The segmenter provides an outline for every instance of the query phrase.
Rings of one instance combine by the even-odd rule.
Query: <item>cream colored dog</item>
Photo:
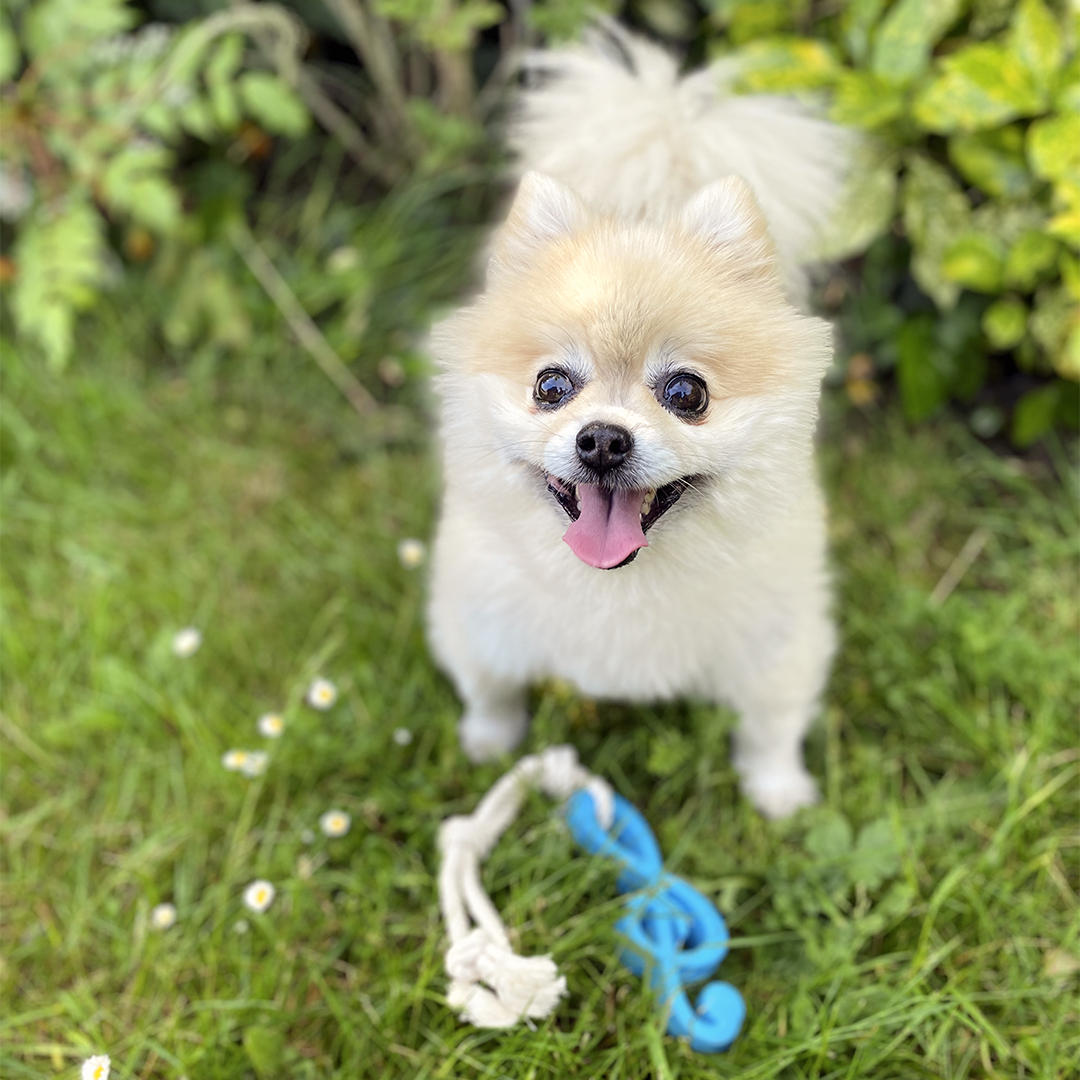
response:
[[[440,366],[445,488],[434,557],[430,611],[430,644],[466,704],[459,732],[467,756],[479,761],[513,749],[527,733],[526,690],[531,681],[558,675],[592,696],[647,702],[686,696],[732,705],[740,715],[733,756],[745,792],[766,815],[782,816],[816,800],[817,787],[802,763],[801,741],[818,708],[834,646],[822,500],[812,453],[820,380],[831,358],[830,328],[791,305],[802,295],[800,264],[838,192],[849,151],[845,134],[781,99],[726,97],[718,68],[680,80],[670,57],[608,24],[586,48],[539,54],[528,63],[546,79],[525,96],[512,138],[528,168],[508,219],[495,237],[484,294],[435,329],[432,346]]]

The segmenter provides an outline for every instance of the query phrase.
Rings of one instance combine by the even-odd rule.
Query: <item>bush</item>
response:
[[[726,30],[726,41],[713,52],[735,51],[742,61],[741,88],[748,92],[804,93],[826,98],[833,119],[867,132],[864,160],[844,213],[845,234],[833,236],[827,255],[847,257],[871,248],[864,265],[868,285],[843,310],[849,348],[884,369],[894,365],[905,412],[914,421],[932,415],[948,398],[972,402],[991,372],[986,355],[999,357],[998,373],[1014,368],[1031,376],[1058,376],[1035,384],[1016,404],[1011,431],[1015,443],[1030,444],[1057,420],[1075,423],[1080,360],[1080,76],[1074,23],[1039,0],[894,0],[852,0],[835,16],[814,21],[804,35],[810,5],[802,0],[713,0],[713,22]],[[974,427],[993,433],[993,411],[976,412]],[[919,288],[901,297],[905,269]]]

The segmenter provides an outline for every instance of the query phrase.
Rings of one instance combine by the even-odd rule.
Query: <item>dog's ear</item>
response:
[[[587,221],[588,213],[581,199],[566,186],[546,175],[530,171],[523,176],[507,219],[495,238],[491,267],[493,271],[524,269],[531,265],[540,248],[570,235]]]
[[[779,267],[775,249],[765,219],[749,186],[742,178],[732,175],[706,186],[687,203],[681,215],[681,223],[689,232],[702,238],[718,252],[737,259],[741,272],[754,279],[779,279]]]

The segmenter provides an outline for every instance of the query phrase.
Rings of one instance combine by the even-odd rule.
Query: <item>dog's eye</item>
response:
[[[562,403],[576,389],[569,375],[562,371],[552,369],[541,372],[537,379],[534,390],[534,397],[538,404],[552,406]]]
[[[708,405],[708,391],[704,381],[697,376],[689,373],[679,373],[670,378],[663,387],[662,402],[665,407],[680,416],[689,417],[701,414]]]

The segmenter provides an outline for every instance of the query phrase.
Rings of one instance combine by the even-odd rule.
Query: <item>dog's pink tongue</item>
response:
[[[640,523],[640,508],[646,492],[642,489],[607,491],[596,485],[579,484],[577,490],[580,500],[580,515],[570,526],[564,535],[564,540],[578,557],[591,566],[605,569],[617,566],[638,549],[648,545]]]

